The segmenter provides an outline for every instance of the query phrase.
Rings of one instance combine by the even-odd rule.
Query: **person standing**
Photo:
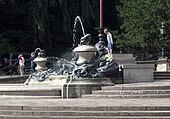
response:
[[[35,53],[33,52],[31,52],[31,58],[30,56],[31,64],[31,72],[34,73],[35,71],[35,66],[34,61],[33,61],[35,57]]]
[[[106,27],[104,30],[105,35],[106,33],[107,39],[107,44],[108,54],[110,58],[112,58],[113,46],[113,39],[112,35]]]
[[[24,60],[23,54],[20,54],[18,57],[19,63],[19,67],[20,75],[23,76],[24,72],[25,62],[25,58]]]

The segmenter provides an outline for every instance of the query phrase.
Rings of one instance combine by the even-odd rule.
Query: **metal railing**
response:
[[[10,75],[10,76],[14,75],[14,71],[16,76],[16,74],[19,74],[19,70],[18,66],[12,64],[8,64],[8,65],[2,68],[0,68],[0,76],[6,75]],[[25,73],[30,73],[31,71],[31,66],[26,66],[24,67]]]

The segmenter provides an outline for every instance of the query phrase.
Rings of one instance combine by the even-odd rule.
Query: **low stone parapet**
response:
[[[17,83],[21,84],[25,82],[28,77],[28,75],[21,76],[19,75],[6,75],[4,76],[0,76],[0,84],[17,84],[15,83],[19,84]]]
[[[154,68],[154,64],[125,64],[120,66],[123,76],[123,82],[126,83],[134,83],[143,82],[147,82],[154,81],[153,74]]]
[[[111,78],[78,78],[80,79],[75,79],[71,81],[66,82],[68,83],[63,84],[62,93],[62,97],[65,98],[81,98],[83,94],[91,94],[93,90],[100,90],[101,88],[101,86],[112,86],[115,84],[109,79]]]

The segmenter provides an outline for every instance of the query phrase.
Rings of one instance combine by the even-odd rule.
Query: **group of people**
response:
[[[19,62],[19,66],[18,66],[20,74],[20,76],[23,76],[24,75],[25,61],[23,54],[20,54],[18,57]],[[34,62],[33,63],[34,57],[34,52],[32,52],[30,57],[31,63],[31,72],[33,73],[35,71]]]

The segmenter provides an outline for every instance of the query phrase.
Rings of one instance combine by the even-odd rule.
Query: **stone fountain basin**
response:
[[[50,78],[46,80],[41,82],[36,79],[36,77],[32,77],[31,82],[30,80],[29,85],[52,85],[50,86],[54,85],[59,87],[63,87],[61,86],[66,83],[67,79],[66,77],[68,76],[64,75],[52,75],[49,77]]]

